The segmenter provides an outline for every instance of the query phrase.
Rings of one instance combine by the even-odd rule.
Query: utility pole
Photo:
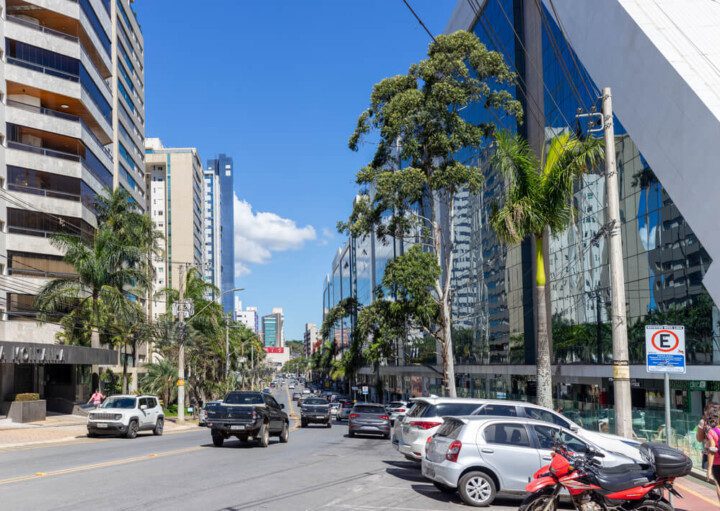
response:
[[[178,310],[178,338],[179,342],[178,361],[178,378],[177,382],[178,390],[178,422],[184,423],[185,419],[185,370],[184,366],[185,360],[185,327],[184,316],[185,312],[184,297],[185,271],[185,265],[179,265],[179,298],[177,310]]]
[[[617,173],[611,89],[605,86],[602,96],[602,108],[606,163],[605,167],[607,204],[607,213],[609,225],[609,260],[612,296],[612,332],[613,354],[613,378],[616,424],[616,433],[623,437],[632,438],[632,412],[626,310],[622,241],[620,225],[618,177]]]
[[[230,354],[229,335],[229,331],[230,313],[226,314],[225,331],[225,352],[226,356],[225,371],[225,375],[226,379],[229,375],[230,365]]]

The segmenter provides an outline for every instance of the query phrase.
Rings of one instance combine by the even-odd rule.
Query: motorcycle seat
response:
[[[595,484],[608,491],[612,492],[616,492],[635,487],[645,485],[654,479],[654,471],[650,468],[643,468],[642,465],[630,464],[609,468],[611,469],[604,468],[597,470],[594,474]]]

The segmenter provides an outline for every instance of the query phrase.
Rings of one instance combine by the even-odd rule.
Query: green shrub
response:
[[[40,397],[38,393],[20,393],[15,395],[14,401],[18,402],[31,401],[35,401],[40,399]]]

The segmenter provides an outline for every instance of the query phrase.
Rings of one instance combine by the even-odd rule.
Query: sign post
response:
[[[665,415],[666,442],[670,446],[671,429],[670,373],[685,374],[686,370],[685,332],[684,326],[646,325],[646,370],[650,373],[664,373]]]
[[[367,386],[362,386],[362,394],[364,395],[364,399],[366,403],[367,401],[367,396],[369,392],[369,387]]]

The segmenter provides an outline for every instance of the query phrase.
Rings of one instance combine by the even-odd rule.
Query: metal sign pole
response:
[[[666,442],[669,447],[671,440],[671,410],[670,387],[670,377],[668,372],[665,372],[664,377],[665,406]]]

